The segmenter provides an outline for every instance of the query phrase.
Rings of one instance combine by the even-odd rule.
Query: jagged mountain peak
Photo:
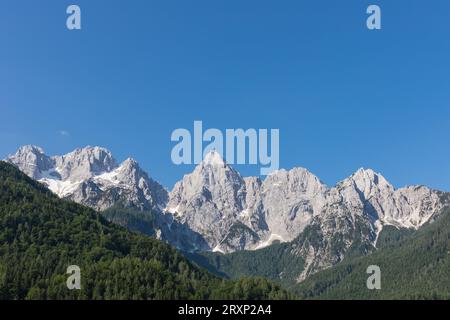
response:
[[[382,175],[371,169],[361,168],[358,170],[349,177],[343,180],[337,184],[337,188],[345,189],[346,188],[356,188],[358,192],[362,192],[366,197],[370,197],[372,195],[376,192],[391,192],[395,191],[394,186]]]
[[[125,182],[129,185],[139,184],[142,178],[146,183],[153,181],[144,170],[142,170],[138,162],[132,158],[128,158],[119,165],[116,169],[111,172],[106,174],[106,176],[111,176],[123,182]]]
[[[80,148],[78,148],[64,155],[64,157],[87,157],[84,159],[99,159],[107,161],[116,163],[116,162],[111,151],[108,149],[104,147],[98,146],[91,146],[90,145]]]
[[[14,165],[29,176],[34,179],[39,179],[43,176],[44,172],[50,169],[53,165],[53,161],[49,157],[45,155],[43,148],[37,146],[31,145],[26,145],[19,148],[14,155],[10,155],[6,160],[8,162]]]
[[[19,154],[31,153],[38,154],[45,154],[45,153],[44,149],[38,146],[32,145],[25,145],[20,147],[19,147],[18,151],[17,149],[16,155]]]
[[[112,154],[108,149],[101,147],[97,147],[87,146],[87,147],[75,149],[75,150],[62,156],[58,156],[52,157],[56,164],[56,169],[61,176],[62,180],[81,181],[103,173],[106,173],[111,171],[118,167],[117,163]]]
[[[105,147],[99,146],[95,146],[87,145],[84,147],[80,147],[73,150],[73,152],[95,152],[100,151],[105,152],[111,154],[110,150]]]
[[[289,170],[284,169],[280,169],[275,171],[270,175],[267,176],[266,179],[267,180],[285,178],[283,177],[292,178],[296,177],[307,178],[311,178],[323,184],[318,177],[307,169],[302,167],[295,167]]]
[[[207,154],[202,162],[198,165],[196,167],[192,173],[185,175],[181,181],[177,182],[172,192],[173,195],[182,193],[189,198],[194,198],[200,196],[204,196],[206,191],[211,197],[212,195],[225,196],[230,196],[245,185],[245,181],[237,171],[225,162],[220,154],[216,151],[212,151]]]
[[[237,171],[231,166],[225,162],[219,152],[215,151],[211,151],[205,155],[204,160],[199,164],[196,167],[192,173],[184,176],[183,180],[181,181],[186,189],[189,189],[193,192],[199,192],[204,188],[211,190],[219,188],[227,188],[227,185],[239,185],[241,186],[245,184],[244,180],[238,171]]]
[[[409,227],[421,224],[440,208],[436,195],[426,189],[415,189],[396,192],[395,188],[380,174],[371,169],[360,169],[330,189],[318,177],[305,168],[297,167],[289,170],[281,169],[274,172],[261,181],[258,177],[242,178],[238,172],[224,162],[218,154],[210,153],[205,161],[176,185],[170,196],[167,212],[176,213],[176,217],[195,231],[203,235],[211,247],[227,252],[233,252],[236,248],[255,249],[272,238],[285,242],[292,241],[310,224],[321,224],[327,220],[326,234],[334,234],[332,221],[338,219],[350,224],[362,221],[368,224],[367,242],[374,241],[384,224]],[[237,235],[231,239],[229,229],[237,223],[242,223],[255,233],[245,241]],[[352,225],[347,225],[344,231],[354,230]]]
[[[177,183],[170,194],[170,199],[165,212],[175,214],[177,219],[182,223],[188,225],[190,229],[202,235],[210,247],[213,248],[219,244],[237,220],[239,215],[244,209],[246,184],[243,178],[236,170],[226,163],[217,151],[212,151],[207,154],[202,162],[196,167],[192,173],[184,176],[182,180]]]
[[[87,146],[83,148],[78,148],[64,155],[48,157],[43,152],[42,148],[30,146],[23,146],[14,156],[10,156],[6,161],[15,165],[29,176],[45,184],[56,194],[63,198],[67,198],[100,210],[106,209],[117,204],[123,204],[141,209],[155,209],[165,206],[168,199],[168,191],[159,184],[153,180],[141,169],[136,161],[130,158],[118,165],[111,152],[107,148],[96,146]]]
[[[212,150],[206,154],[201,164],[203,166],[226,167],[226,164],[221,154],[215,150]]]
[[[111,151],[106,148],[98,146],[85,146],[87,147],[79,148],[75,149],[75,150],[64,155],[61,157],[68,158],[76,158],[87,161],[92,162],[98,160],[103,162],[112,164],[112,166],[117,167],[117,164],[113,156]]]
[[[119,167],[129,169],[140,169],[140,166],[138,162],[134,159],[130,157],[129,157],[121,163]]]
[[[351,176],[354,180],[361,179],[368,179],[373,181],[378,184],[387,181],[381,174],[370,168],[360,168],[353,174]]]
[[[320,192],[325,192],[328,188],[318,177],[306,169],[301,167],[295,167],[290,170],[286,170],[282,169],[271,175],[267,177],[264,181],[265,189],[275,188],[273,187],[284,188],[289,192],[300,193],[310,193],[312,194]]]
[[[368,180],[372,181],[377,184],[385,184],[385,183],[389,184],[389,183],[384,177],[384,176],[374,170],[370,168],[360,168],[354,173],[349,177],[355,181],[360,180]]]
[[[46,155],[43,148],[31,145],[26,145],[19,148],[16,154],[10,156],[5,160],[15,165],[29,176],[37,180],[45,178],[57,177],[61,180],[69,180],[73,182],[78,182],[112,170],[117,168],[117,164],[111,152],[106,148],[95,146],[96,147],[89,146],[82,148],[78,148],[73,151],[61,156],[54,156],[50,157]]]

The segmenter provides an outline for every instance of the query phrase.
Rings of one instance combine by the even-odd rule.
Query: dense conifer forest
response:
[[[293,297],[279,287],[262,278],[246,278],[235,281],[224,280],[192,264],[178,252],[167,245],[150,237],[131,232],[109,222],[95,211],[72,202],[61,200],[40,184],[27,177],[11,165],[0,161],[0,299],[284,299]],[[81,270],[81,290],[68,290],[66,283],[68,276],[66,272],[69,265],[78,265]]]
[[[376,251],[366,256],[350,256],[334,267],[320,272],[297,284],[294,279],[302,271],[304,262],[290,253],[287,244],[276,244],[265,249],[252,252],[239,252],[229,255],[211,254],[193,255],[179,252],[168,245],[149,236],[152,229],[152,218],[135,211],[113,208],[102,215],[86,207],[58,198],[42,185],[26,176],[11,165],[0,161],[0,299],[225,299],[291,299],[297,297],[305,299],[450,299],[450,210],[446,210],[433,222],[416,231],[386,227],[380,235]],[[368,276],[367,267],[375,264],[381,268],[381,290],[368,290],[366,284]],[[66,271],[69,265],[78,265],[81,270],[81,290],[68,290],[66,283],[69,276]],[[117,223],[139,232],[132,232],[107,220]],[[275,284],[265,278],[279,282]],[[285,291],[280,285],[291,292]]]

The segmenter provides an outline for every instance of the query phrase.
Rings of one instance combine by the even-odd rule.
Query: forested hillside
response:
[[[108,222],[93,210],[71,202],[60,200],[44,187],[26,176],[11,165],[0,161],[0,299],[283,299],[291,297],[277,286],[261,278],[248,278],[237,281],[223,280],[193,265],[174,249],[152,238],[134,233]],[[78,265],[81,269],[81,290],[68,290],[66,286],[66,270],[69,265]]]
[[[205,268],[218,275],[231,279],[237,279],[250,276],[260,276],[271,280],[280,284],[285,287],[291,286],[302,271],[304,266],[304,262],[302,258],[293,254],[290,244],[286,243],[278,243],[263,249],[255,251],[242,251],[224,255],[219,253],[204,253],[186,254],[188,258]]]
[[[295,255],[289,244],[277,244],[258,251],[245,251],[224,255],[216,253],[205,253],[188,256],[200,265],[220,275],[233,279],[242,277],[259,275],[272,280],[291,290],[301,298],[308,299],[450,299],[450,210],[444,210],[436,220],[416,231],[409,229],[400,229],[390,226],[386,226],[379,236],[376,251],[366,255],[357,250],[351,253],[342,262],[331,268],[311,276],[299,284],[297,279],[303,268],[304,264],[303,260]],[[365,272],[370,265],[378,265],[381,269],[382,290],[376,291],[367,290],[367,280],[370,275]],[[292,243],[297,243],[303,238],[301,237]],[[307,228],[306,233],[313,232]],[[307,238],[320,240],[310,236]]]
[[[101,215],[109,221],[124,227],[129,230],[144,234],[144,235],[153,236],[155,235],[155,217],[152,211],[142,211],[135,209],[129,208],[125,208],[117,205],[101,212]]]
[[[333,258],[344,251],[345,241],[350,238],[353,242],[346,252],[344,257],[349,258],[370,253],[375,249],[369,244],[359,239],[360,230],[364,228],[363,224],[355,223],[356,228],[344,236],[338,233],[329,239],[331,240],[328,244],[321,229],[316,225],[309,225],[294,241],[287,243],[278,243],[260,250],[252,251],[243,251],[225,255],[218,253],[205,253],[189,254],[188,257],[203,267],[217,274],[233,279],[249,276],[261,276],[280,284],[285,288],[289,288],[298,282],[301,275],[305,270],[305,261],[299,251],[306,247],[312,247],[318,250],[326,244],[329,246]],[[386,242],[390,241],[386,238]]]
[[[332,268],[318,273],[297,286],[294,291],[304,298],[341,299],[450,299],[450,209],[447,209],[436,221],[413,233],[409,232],[391,233],[396,238],[381,242],[383,248],[368,256],[351,259]],[[381,270],[381,290],[371,291],[367,289],[366,283],[369,276],[366,272],[369,265],[378,265]]]

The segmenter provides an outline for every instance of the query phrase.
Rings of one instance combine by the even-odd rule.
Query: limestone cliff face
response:
[[[396,190],[383,176],[369,169],[361,169],[332,188],[327,187],[314,175],[304,168],[295,168],[289,171],[279,170],[262,181],[257,177],[243,178],[232,168],[223,161],[219,154],[212,152],[194,171],[177,184],[171,193],[166,212],[174,215],[175,219],[203,236],[211,250],[227,253],[239,250],[253,250],[262,248],[271,244],[275,241],[288,242],[292,241],[302,234],[306,227],[313,225],[322,231],[325,240],[330,242],[338,235],[342,238],[347,238],[342,245],[341,259],[354,240],[361,241],[372,247],[376,246],[377,236],[385,224],[403,228],[419,228],[446,205],[441,199],[440,192],[421,186],[408,187]],[[312,255],[308,247],[304,253],[305,257]]]
[[[300,256],[305,262],[305,270],[299,277],[300,281],[310,274],[338,263],[352,250],[369,251],[375,249],[378,236],[385,225],[392,225],[398,228],[419,228],[428,221],[433,221],[436,216],[450,201],[450,196],[423,186],[412,186],[396,190],[381,174],[369,169],[361,169],[333,187],[326,186],[314,174],[303,168],[276,171],[264,180],[256,177],[243,178],[236,170],[227,164],[217,152],[210,152],[201,164],[177,183],[170,194],[158,183],[149,177],[134,160],[128,159],[118,165],[108,150],[98,147],[86,147],[61,156],[48,157],[40,147],[24,146],[5,160],[15,165],[29,176],[45,184],[60,197],[73,200],[101,211],[119,205],[152,212],[156,219],[154,232],[159,238],[183,250],[192,251],[215,251],[225,253],[243,250],[255,250],[266,247],[275,242],[290,242],[293,254]]]

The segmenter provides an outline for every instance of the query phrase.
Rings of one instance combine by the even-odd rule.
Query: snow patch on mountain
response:
[[[90,147],[80,148],[61,156],[47,156],[42,148],[34,146],[23,146],[15,154],[8,157],[6,161],[13,164],[32,178],[44,184],[53,192],[62,198],[70,199],[98,210],[105,210],[119,203],[127,206],[150,210],[165,207],[168,199],[168,192],[160,185],[146,174],[133,159],[127,159],[119,166],[108,149],[97,147]]]
[[[283,238],[282,236],[275,234],[271,234],[268,239],[257,246],[254,250],[257,250],[265,248],[271,245],[275,242],[282,242],[280,243],[286,242]]]

